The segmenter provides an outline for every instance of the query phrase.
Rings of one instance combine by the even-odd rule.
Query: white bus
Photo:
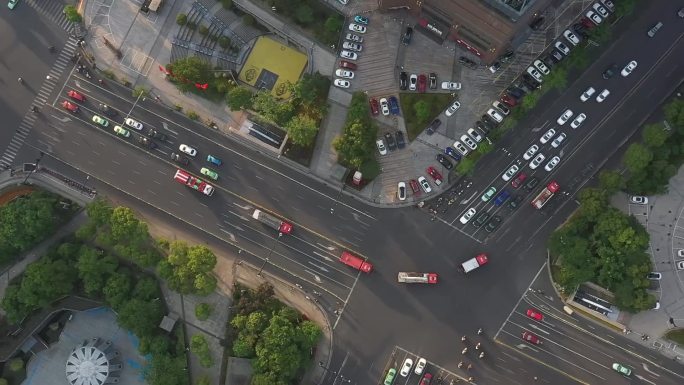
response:
[[[427,273],[405,272],[398,272],[398,282],[403,283],[425,283],[436,284],[438,280],[438,274],[434,273]]]

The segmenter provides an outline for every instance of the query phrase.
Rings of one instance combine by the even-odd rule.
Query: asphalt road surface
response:
[[[425,356],[430,363],[428,370],[447,380],[473,375],[477,383],[530,383],[534,376],[552,384],[573,383],[578,379],[592,383],[620,380],[608,367],[614,358],[624,359],[641,376],[652,380],[654,375],[639,366],[639,349],[613,336],[599,339],[555,321],[553,316],[533,330],[549,340],[540,348],[518,348],[522,341],[516,338],[522,327],[530,327],[519,302],[546,257],[545,243],[548,236],[576,207],[573,195],[610,155],[610,149],[616,149],[682,80],[682,27],[670,4],[651,4],[582,76],[572,82],[564,96],[543,102],[519,127],[529,127],[506,136],[501,143],[511,156],[499,150],[482,161],[465,196],[473,198],[459,207],[505,215],[503,226],[491,235],[457,221],[461,213],[432,222],[425,212],[416,208],[386,210],[365,206],[335,189],[290,169],[280,161],[169,110],[152,99],[135,100],[129,90],[107,82],[104,86],[72,70],[63,87],[50,95],[53,108],[43,112],[21,153],[29,161],[40,151],[47,153],[43,164],[60,170],[79,169],[88,185],[113,187],[211,236],[213,241],[240,252],[242,258],[270,273],[277,274],[311,292],[320,292],[319,300],[335,324],[335,351],[326,383],[339,383],[343,377],[359,384],[379,383],[388,366],[399,366],[406,357]],[[587,114],[587,119],[577,130],[556,127],[569,135],[560,149],[540,146],[547,158],[560,153],[561,163],[550,173],[538,169],[533,173],[541,178],[540,187],[524,196],[522,207],[511,215],[480,200],[480,195],[493,184],[500,192],[504,185],[500,175],[549,128],[566,108]],[[209,153],[222,159],[216,193],[209,198],[172,180],[178,166],[169,159],[181,143],[193,146],[200,152],[186,169],[198,176],[200,167],[211,166],[204,160]],[[254,207],[271,211],[295,223],[294,234],[281,236],[250,217]],[[526,204],[542,185],[554,178],[569,195],[559,194],[540,212]],[[335,261],[344,249],[369,258],[377,269],[368,277]],[[439,272],[439,285],[403,285],[396,282],[397,271]],[[456,273],[458,264],[480,252],[489,253],[490,264],[465,276]],[[628,78],[601,79],[602,70],[614,62],[621,66],[634,59],[640,64]],[[473,336],[480,326],[485,332],[478,338],[487,357],[477,360],[474,348],[462,355],[461,335]],[[658,383],[681,382],[682,378],[659,367],[668,365],[656,356],[648,358],[649,369],[658,374]],[[132,129],[129,139],[114,135],[113,128],[129,115],[145,125],[142,133]],[[169,135],[154,151],[141,147],[136,140],[152,128]],[[65,112],[59,104],[73,88],[87,96],[76,114]],[[599,91],[608,87],[611,93],[604,103],[579,102],[579,95],[590,85]],[[119,111],[107,127],[97,126],[91,119],[102,103]],[[593,364],[580,364],[569,350],[584,351],[583,344],[590,345]],[[655,39],[646,38],[645,30],[658,19],[665,23]],[[456,367],[463,359],[474,365],[469,373]],[[415,375],[394,383],[417,384],[419,377]],[[504,322],[499,341],[492,339]],[[603,342],[611,338],[616,347]],[[558,310],[557,303],[546,307]]]

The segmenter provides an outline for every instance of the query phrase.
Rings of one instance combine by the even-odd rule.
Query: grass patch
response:
[[[680,345],[684,345],[684,328],[680,328],[678,329],[670,330],[665,334],[665,338],[674,342]]]
[[[361,166],[359,170],[363,175],[363,179],[370,181],[377,177],[381,173],[381,168],[379,162],[375,158],[368,161]]]
[[[283,150],[283,156],[284,156],[304,166],[309,167],[311,162],[315,145],[307,147],[303,147],[293,143],[291,140],[288,140]],[[315,138],[314,141],[315,144]]]
[[[400,93],[400,102],[403,113],[409,141],[414,140],[425,128],[432,119],[446,109],[446,108],[454,99],[451,94],[445,93]],[[414,105],[421,100],[425,101],[430,107],[430,118],[426,121],[422,122],[418,120],[415,112]]]

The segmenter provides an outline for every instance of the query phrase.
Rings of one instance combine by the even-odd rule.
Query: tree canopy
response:
[[[333,145],[338,154],[340,163],[349,167],[356,169],[360,168],[363,164],[374,158],[375,154],[375,142],[377,134],[377,125],[370,117],[369,105],[367,96],[362,92],[357,92],[353,94],[347,114],[347,120],[343,129],[342,135],[338,137],[334,140]]]
[[[160,276],[167,280],[169,287],[183,294],[190,294],[207,295],[214,291],[217,283],[216,278],[213,276],[212,271],[216,264],[216,257],[211,250],[204,246],[200,245],[188,246],[185,242],[179,241],[173,241],[169,247],[169,254],[166,260],[161,261],[158,268]]]

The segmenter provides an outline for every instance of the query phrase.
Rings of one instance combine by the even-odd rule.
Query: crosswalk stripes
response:
[[[63,12],[65,6],[62,2],[49,0],[24,0],[22,2],[27,4],[44,16],[54,22],[67,32],[71,32],[74,28],[74,23],[67,20],[66,16]]]
[[[54,88],[58,85],[57,81],[64,71],[70,64],[70,60],[77,48],[77,39],[70,37],[64,47],[59,54],[49,73],[50,78],[45,80],[38,91],[38,94],[32,103],[32,107],[35,107],[39,109],[47,103],[48,99]],[[0,159],[0,169],[10,168],[20,149],[28,136],[31,129],[37,119],[37,115],[31,112],[27,112],[11,140]]]

